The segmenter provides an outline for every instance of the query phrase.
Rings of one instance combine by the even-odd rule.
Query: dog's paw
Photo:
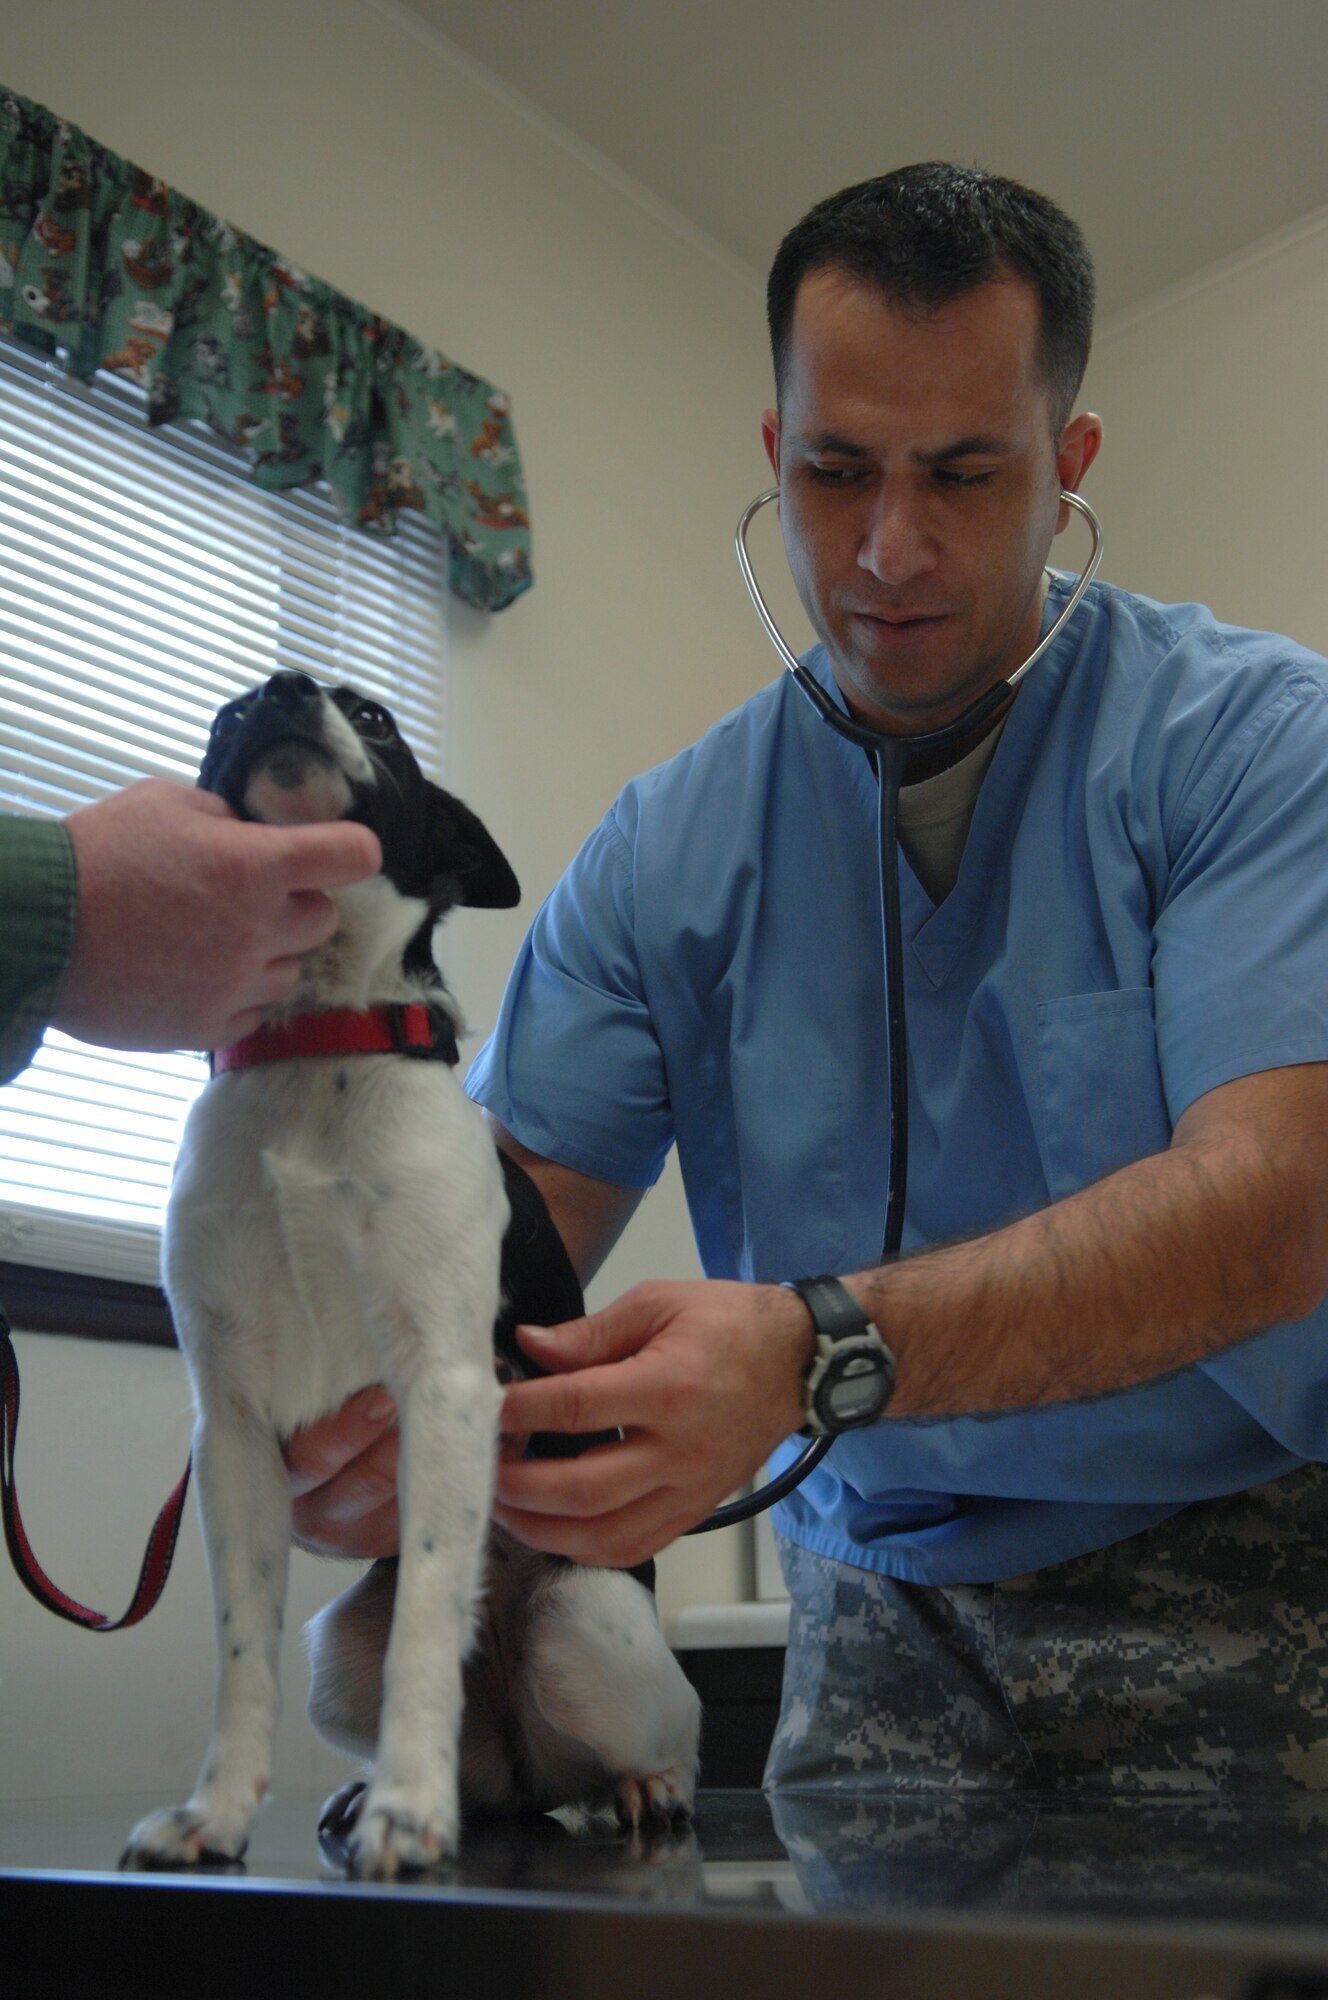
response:
[[[163,1808],[145,1817],[134,1828],[118,1865],[124,1871],[152,1871],[239,1866],[247,1846],[249,1826],[237,1818],[211,1817],[200,1807],[187,1805],[174,1808]]]
[[[626,1831],[637,1833],[671,1832],[690,1821],[692,1810],[692,1786],[682,1773],[674,1770],[640,1776],[623,1776],[617,1783],[614,1796],[614,1808],[619,1825]]]
[[[422,1810],[405,1801],[376,1800],[372,1790],[362,1803],[353,1830],[347,1842],[349,1871],[356,1879],[390,1881],[402,1877],[435,1873],[449,1866],[457,1851],[457,1815],[440,1808]]]

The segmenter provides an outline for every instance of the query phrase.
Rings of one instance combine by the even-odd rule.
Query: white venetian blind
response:
[[[349,683],[390,706],[425,768],[438,777],[442,760],[445,552],[436,530],[411,521],[390,541],[342,526],[328,500],[311,492],[274,496],[255,488],[238,458],[196,426],[148,431],[142,393],[116,380],[84,389],[30,354],[0,340],[0,810],[59,816],[142,775],[193,781],[216,707],[280,668],[298,668],[329,684]],[[50,1031],[31,1068],[0,1091],[0,1258],[112,1278],[157,1282],[160,1223],[183,1115],[207,1074],[197,1055],[143,1056],[97,1050]]]

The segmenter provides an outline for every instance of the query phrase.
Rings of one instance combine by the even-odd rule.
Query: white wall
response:
[[[492,620],[458,609],[451,623],[449,783],[478,809],[510,855],[526,891],[519,914],[460,914],[443,945],[449,979],[477,1026],[490,1020],[527,917],[626,778],[668,755],[773,673],[773,658],[749,611],[731,551],[732,523],[765,474],[757,420],[769,393],[759,279],[501,94],[389,0],[216,0],[207,8],[143,0],[128,13],[89,0],[0,1],[0,78],[509,391],[531,491],[536,588]],[[165,1601],[141,1632],[85,1637],[31,1604],[0,1562],[0,1797],[188,1784],[205,1736],[211,1671],[210,1610],[192,1521]],[[61,1585],[104,1609],[128,1600],[149,1521],[180,1471],[188,1444],[188,1393],[176,1355],[32,1337],[19,1341],[25,1392],[20,1480],[38,1553]],[[675,1176],[650,1197],[594,1296],[601,1300],[641,1275],[694,1274],[697,1265]],[[661,1607],[744,1595],[750,1563],[746,1531],[681,1544],[661,1565]],[[288,1710],[278,1771],[286,1785],[339,1781],[343,1765],[315,1747],[300,1715],[304,1674],[288,1645]],[[338,1584],[336,1572],[299,1560],[289,1630]]]
[[[1328,572],[1324,540],[1328,511],[1328,211],[1321,211],[1101,327],[1083,398],[1105,418],[1104,449],[1084,484],[1104,523],[1104,574],[1116,582],[1165,601],[1204,601],[1226,620],[1285,633],[1328,652]]]

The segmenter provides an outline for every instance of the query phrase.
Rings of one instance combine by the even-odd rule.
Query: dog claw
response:
[[[188,1806],[164,1809],[148,1816],[135,1827],[118,1863],[121,1872],[161,1872],[189,1868],[235,1869],[240,1867],[248,1845],[246,1833],[228,1833],[208,1821],[203,1812]]]
[[[349,1871],[355,1879],[389,1881],[404,1877],[435,1874],[450,1865],[455,1853],[455,1842],[449,1839],[439,1825],[397,1808],[379,1807],[362,1813],[349,1843]]]
[[[633,1833],[671,1831],[690,1819],[691,1809],[689,1802],[671,1778],[662,1774],[650,1774],[642,1777],[625,1777],[619,1781],[615,1795],[615,1811],[620,1827]]]

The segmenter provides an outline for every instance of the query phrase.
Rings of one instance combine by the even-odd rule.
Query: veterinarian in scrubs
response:
[[[814,1344],[808,1306],[781,1281],[832,1273],[873,1319],[897,1361],[893,1396],[878,1423],[847,1435],[774,1517],[793,1606],[783,1709],[767,1783],[1237,1793],[1250,1786],[1328,1789],[1328,1474],[1328,869],[1328,663],[1295,644],[1097,584],[1003,712],[946,769],[913,772],[903,794],[903,916],[909,1040],[910,1178],[903,1261],[879,1267],[888,1147],[873,769],[782,676],[677,758],[626,787],[536,918],[469,1086],[545,1191],[583,1277],[597,1266],[676,1143],[707,1279],[640,1287],[592,1318],[528,1339],[553,1376],[508,1391],[510,1430],[623,1428],[624,1442],[576,1460],[501,1466],[497,1516],[531,1544],[593,1562],[634,1563],[697,1522],[766,1461],[791,1458]],[[821,643],[806,663],[835,700],[871,726],[910,734],[939,727],[1027,658],[1070,587],[1042,570],[1102,437],[1097,417],[1074,410],[1091,334],[1092,271],[1077,228],[1045,198],[970,169],[923,167],[832,197],[785,239],[769,285],[778,403],[763,420],[792,574]],[[379,1433],[354,1409],[310,1444],[301,1530],[345,1547],[344,1493]]]

